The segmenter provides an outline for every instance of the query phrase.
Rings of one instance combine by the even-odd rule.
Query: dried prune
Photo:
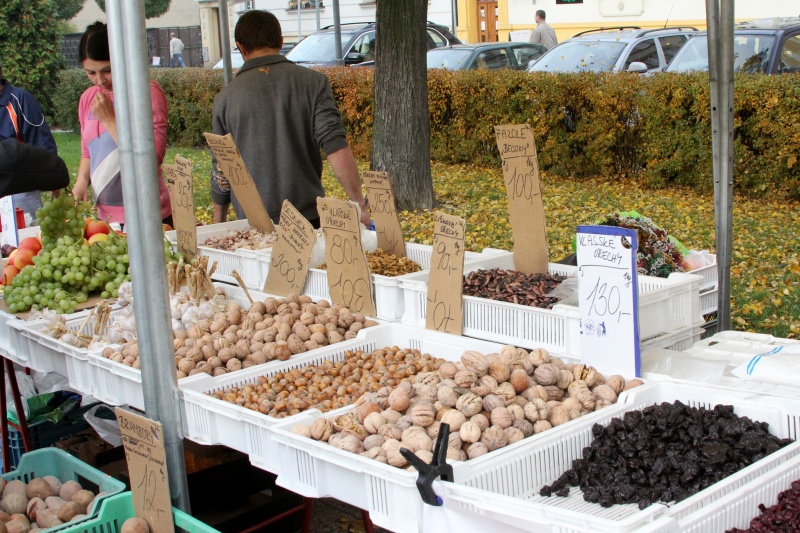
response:
[[[679,402],[669,403],[665,402],[627,413],[623,417],[611,419],[606,427],[596,423],[592,428],[594,440],[583,451],[583,459],[574,460],[572,467],[549,486],[542,487],[540,494],[544,496],[568,494],[570,486],[580,486],[585,500],[606,507],[614,504],[635,503],[642,509],[658,501],[666,503],[681,501],[788,444],[792,441],[778,438],[768,432],[768,424],[737,416],[732,406],[718,405],[711,409],[691,407]]]

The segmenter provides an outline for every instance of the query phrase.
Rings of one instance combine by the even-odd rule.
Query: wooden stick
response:
[[[88,314],[83,322],[79,327],[77,331],[78,335],[82,334],[82,332],[84,329],[89,323],[95,312],[96,308],[94,307],[92,308],[91,308]]]
[[[232,270],[231,274],[237,281],[240,285],[244,291],[247,297],[251,303],[251,304],[255,303],[249,292],[246,286],[238,272],[236,270]]]

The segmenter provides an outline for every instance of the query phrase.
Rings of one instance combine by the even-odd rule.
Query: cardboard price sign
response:
[[[604,226],[579,226],[577,236],[577,256],[579,268],[579,296],[581,361],[587,365],[595,366],[608,375],[615,374],[640,376],[640,350],[638,328],[638,293],[636,259],[636,251],[638,247],[636,230]]]
[[[378,247],[398,257],[406,257],[405,244],[401,227],[396,211],[396,204],[387,172],[379,172],[369,171],[363,173],[364,182],[367,192],[371,215],[374,218],[378,241]]]
[[[162,424],[118,407],[115,410],[121,433],[130,476],[131,489],[135,516],[146,520],[151,531],[170,533],[174,531],[174,526],[166,463]]]
[[[316,233],[311,223],[287,200],[283,201],[277,241],[273,247],[270,262],[270,266],[263,290],[267,293],[282,296],[287,296],[291,293],[301,293],[305,285],[310,260],[316,240]]]
[[[12,196],[8,195],[0,199],[0,232],[2,232],[2,245],[9,245],[17,247],[19,243],[19,239],[17,226],[16,215]]]
[[[434,238],[426,302],[426,329],[461,335],[463,327],[463,310],[462,291],[465,229],[466,225],[464,219],[439,212],[435,212]]]
[[[217,159],[221,170],[229,182],[237,200],[241,205],[251,226],[267,233],[273,233],[275,229],[252,178],[245,165],[231,135],[220,136],[209,133],[204,133],[207,143]]]
[[[354,313],[359,313],[369,316],[376,316],[376,311],[372,296],[372,285],[368,263],[362,246],[358,210],[354,204],[346,201],[328,198],[317,198],[317,205],[321,223],[325,237],[325,252],[328,276],[328,284],[332,302],[348,307]]]
[[[543,203],[535,142],[529,124],[495,126],[496,140],[501,155],[503,173],[509,204],[509,210],[514,240],[514,269],[529,274],[546,273],[548,268],[548,247]]]
[[[175,165],[163,165],[165,180],[169,189],[172,212],[177,238],[178,250],[185,255],[187,263],[197,256],[197,234],[193,195],[193,165],[191,161],[176,154]]]

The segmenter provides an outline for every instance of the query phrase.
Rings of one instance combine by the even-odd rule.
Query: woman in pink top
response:
[[[87,190],[91,182],[92,194],[100,219],[124,224],[125,220],[117,141],[116,119],[113,103],[113,87],[107,28],[105,24],[97,22],[88,27],[79,44],[79,57],[85,71],[93,85],[82,94],[79,104],[79,118],[81,129],[82,155],[73,194],[78,200],[88,200]],[[151,80],[150,87],[154,128],[155,148],[158,166],[157,185],[159,192],[162,220],[166,223],[172,225],[171,209],[168,191],[163,178],[161,166],[166,152],[167,106],[165,94],[157,82]]]

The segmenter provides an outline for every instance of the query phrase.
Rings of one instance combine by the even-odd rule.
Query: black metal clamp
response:
[[[416,484],[423,501],[428,505],[437,506],[443,506],[441,498],[435,494],[432,485],[434,481],[440,478],[444,481],[454,482],[454,478],[452,465],[447,464],[447,452],[449,441],[449,424],[441,423],[434,448],[432,462],[428,464],[406,448],[400,448],[400,452],[403,456],[419,473]]]

